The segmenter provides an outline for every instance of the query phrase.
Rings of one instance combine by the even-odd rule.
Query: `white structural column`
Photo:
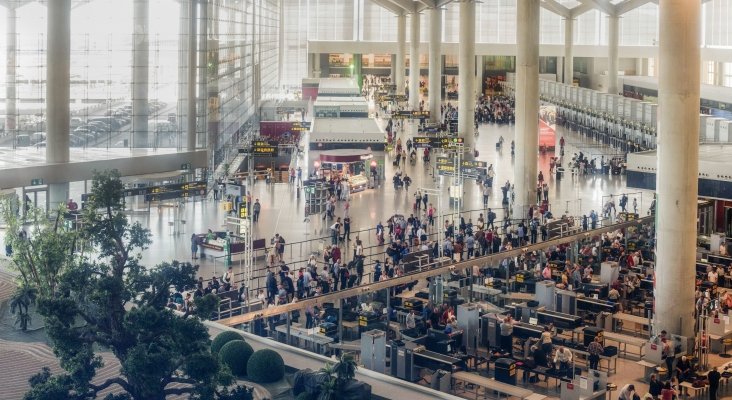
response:
[[[482,90],[483,60],[483,56],[479,55],[475,55],[475,82],[474,93],[478,96],[482,94]]]
[[[608,78],[607,93],[614,94],[618,94],[618,55],[619,33],[619,16],[608,16]]]
[[[458,134],[463,137],[466,147],[474,148],[474,119],[475,97],[474,91],[475,77],[475,3],[471,0],[465,0],[459,3],[459,52],[458,67],[459,71],[458,88]],[[466,154],[466,158],[472,159],[472,151],[470,154]]]
[[[47,92],[46,96],[47,134],[46,163],[68,163],[70,153],[69,149],[70,129],[70,49],[71,15],[71,0],[57,0],[47,2],[47,65],[52,67],[47,69]],[[69,183],[54,183],[48,185],[48,207],[54,208],[68,199]]]
[[[198,58],[198,63],[197,74],[198,78],[197,101],[197,135],[210,151],[209,161],[213,160],[213,151],[208,140],[208,77],[207,60],[208,38],[209,34],[208,29],[208,4],[209,0],[198,0],[198,15],[199,19],[198,42],[197,54]],[[254,63],[253,54],[250,60],[253,69]]]
[[[188,4],[189,10],[189,19],[187,57],[188,57],[187,70],[188,75],[187,84],[187,122],[186,126],[187,138],[187,150],[191,151],[195,150],[197,141],[196,112],[196,87],[197,65],[197,41],[198,37],[197,32],[197,4],[196,0],[189,0]]]
[[[539,39],[540,17],[540,0],[522,0],[517,2],[517,32],[518,50],[516,64],[516,81],[515,85],[516,113],[516,122],[515,135],[516,153],[514,166],[515,170],[515,200],[513,209],[512,218],[523,219],[527,217],[528,207],[535,203],[535,187],[537,179],[539,91]]]
[[[441,91],[442,59],[441,55],[442,11],[440,8],[434,8],[429,10],[430,21],[429,40],[429,66],[428,89],[428,98],[430,114],[430,118],[432,122],[439,122],[441,119]]]
[[[574,20],[571,18],[565,18],[565,32],[564,63],[564,78],[563,82],[566,84],[572,84],[573,80],[573,72],[574,68],[573,63],[573,32]]]
[[[657,180],[657,226],[655,320],[655,334],[663,330],[691,338],[694,332],[695,252],[696,246],[698,175],[698,137],[700,97],[700,2],[684,0],[661,0],[659,6],[659,106]]]
[[[715,65],[715,78],[714,85],[721,86],[725,85],[724,84],[725,67],[725,63],[723,62],[716,62]]]
[[[190,28],[190,9],[189,4],[191,0],[179,2],[179,9],[180,15],[179,19],[178,54],[178,97],[176,115],[177,113],[177,122],[178,140],[175,147],[179,148],[186,144],[179,141],[186,137],[186,129],[188,122],[186,117],[188,109],[187,106],[188,98],[188,70],[189,52],[188,48],[189,44]]]
[[[130,147],[139,148],[148,147],[148,124],[149,60],[149,4],[148,0],[134,0],[133,5],[133,44],[132,99],[132,132],[131,136],[132,146]]]
[[[52,67],[47,68],[47,97],[46,101],[47,129],[47,138],[46,161],[50,163],[69,163],[70,95],[70,48],[71,14],[71,0],[48,1],[47,6],[48,17],[47,22],[48,27],[47,52],[47,65]]]
[[[409,86],[409,103],[412,109],[415,110],[419,108],[420,97],[419,93],[420,71],[419,57],[420,37],[420,14],[417,12],[411,14],[411,27],[410,50]]]
[[[405,92],[405,64],[406,42],[406,14],[401,14],[397,16],[397,44],[396,63],[394,80],[397,87],[397,94],[403,95]]]
[[[16,86],[17,42],[17,32],[16,9],[12,4],[7,10],[6,18],[7,24],[6,29],[6,58],[7,62],[6,75],[5,121],[5,134],[13,138],[17,128],[17,110],[16,106],[17,102]]]
[[[321,76],[321,55],[320,53],[316,53],[312,56],[314,56],[314,77],[316,78],[320,78]]]

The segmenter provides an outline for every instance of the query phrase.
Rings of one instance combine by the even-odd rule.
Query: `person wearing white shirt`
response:
[[[712,268],[710,272],[709,270],[708,277],[708,281],[714,283],[715,285],[718,281],[718,273],[716,269],[717,268]]]
[[[556,367],[561,373],[568,374],[570,370],[570,365],[572,362],[572,352],[568,349],[562,346],[561,345],[555,354],[554,359],[554,363]]]
[[[405,324],[407,329],[414,329],[416,326],[415,315],[415,311],[412,309],[407,316]]]

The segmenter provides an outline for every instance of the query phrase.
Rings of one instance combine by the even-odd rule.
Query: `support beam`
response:
[[[149,85],[149,0],[133,0],[133,42],[132,89],[132,116],[131,147],[138,148],[144,148],[148,147],[149,131],[148,125],[149,113],[148,105]]]
[[[399,15],[403,13],[403,12],[402,8],[387,0],[370,0],[374,3],[382,7],[395,14],[395,15]]]
[[[584,3],[572,8],[570,11],[570,17],[574,19],[575,19],[581,15],[592,10],[596,9],[595,6],[589,3]]]
[[[419,107],[420,99],[419,85],[420,81],[419,50],[420,40],[420,13],[413,13],[411,16],[411,30],[410,47],[409,90],[409,103],[412,109],[416,111]]]
[[[661,0],[659,8],[659,111],[656,220],[657,224],[656,273],[654,334],[663,330],[691,338],[694,334],[695,251],[696,246],[698,175],[698,137],[700,97],[700,52],[701,6],[699,1],[679,0]]]
[[[565,21],[565,37],[564,60],[564,78],[563,83],[572,85],[573,81],[573,72],[574,68],[573,61],[573,30],[574,20],[568,17]]]
[[[389,2],[390,2],[399,7],[406,13],[412,13],[416,11],[415,5],[413,1],[411,0],[383,0]]]
[[[615,6],[607,0],[579,0],[583,5],[586,4],[590,5],[594,8],[599,10],[604,13],[610,15],[617,15],[615,10]]]
[[[46,65],[51,66],[47,70],[46,84],[47,88],[46,100],[47,130],[47,138],[46,159],[47,163],[69,163],[70,115],[70,49],[71,15],[71,0],[56,0],[47,2],[47,42]]]
[[[652,2],[652,0],[627,0],[616,5],[615,9],[616,11],[616,15],[620,16],[635,9],[648,3]]]
[[[429,105],[431,122],[441,122],[441,88],[442,66],[441,46],[442,38],[442,10],[439,8],[434,8],[429,10],[430,21],[429,30],[430,28],[429,57],[428,99]]]
[[[541,4],[542,7],[564,18],[570,18],[571,13],[570,9],[562,5],[555,0],[544,0]]]
[[[607,93],[612,94],[618,94],[618,58],[619,36],[619,17],[615,16],[608,16],[608,76]]]
[[[515,198],[512,215],[513,219],[523,219],[527,218],[529,207],[537,202],[535,194],[537,179],[539,92],[539,42],[540,0],[522,0],[517,3],[517,31],[518,51],[516,63],[516,88],[515,92],[516,104],[516,153],[514,165],[515,171]]]
[[[396,74],[394,79],[397,89],[397,94],[402,95],[405,93],[405,64],[406,42],[406,14],[402,13],[397,16],[397,42],[396,65]]]
[[[7,62],[6,75],[5,119],[5,135],[13,138],[13,147],[15,147],[15,136],[17,128],[17,104],[16,81],[17,51],[17,16],[15,7],[9,7],[7,10],[6,19],[7,23],[6,30],[6,58]]]
[[[458,134],[464,138],[465,146],[471,148],[470,154],[466,154],[466,159],[472,160],[475,139],[474,130],[474,120],[475,98],[474,90],[475,80],[475,2],[471,0],[466,0],[459,3],[459,61],[458,71],[459,75],[458,94]]]

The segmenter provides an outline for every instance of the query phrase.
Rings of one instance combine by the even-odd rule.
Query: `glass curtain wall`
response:
[[[146,32],[148,41],[148,120],[147,147],[186,148],[187,57],[188,45],[188,0],[148,0],[148,31],[133,22],[134,2],[114,0],[73,0],[71,19],[71,101],[70,146],[85,148],[122,148],[131,145],[133,50],[135,43]],[[256,125],[256,103],[279,93],[279,0],[209,0],[197,9],[198,52],[197,61],[197,147],[213,146],[215,151],[237,142]],[[8,0],[9,8],[0,7],[0,20],[5,28],[0,36],[0,137],[0,147],[30,147],[44,152],[46,74],[47,12],[43,3],[14,0]],[[224,154],[217,152],[216,161],[223,159]],[[15,99],[6,99],[13,89]]]

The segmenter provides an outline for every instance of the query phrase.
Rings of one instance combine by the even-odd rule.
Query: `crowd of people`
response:
[[[476,123],[488,123],[507,124],[515,122],[515,106],[514,99],[503,95],[495,95],[491,96],[481,96],[476,106]]]

